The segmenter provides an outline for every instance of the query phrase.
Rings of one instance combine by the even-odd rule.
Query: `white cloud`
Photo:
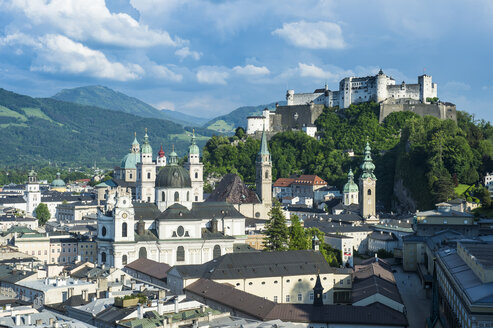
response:
[[[157,45],[163,45],[176,46],[184,42],[178,38],[173,39],[166,31],[151,29],[147,26],[137,21],[127,14],[123,13],[111,13],[107,8],[104,0],[54,0],[50,1],[42,0],[10,0],[8,8],[22,11],[28,19],[30,24],[34,25],[33,29],[41,27],[50,33],[63,34],[75,40],[82,41],[92,40],[100,43],[125,47],[147,47]]]
[[[167,67],[166,66],[158,65],[153,65],[151,69],[153,75],[157,76],[157,77],[161,78],[175,82],[180,82],[183,80],[183,76],[172,71]]]
[[[254,65],[248,64],[248,65],[241,67],[243,66],[234,66],[232,70],[236,73],[242,75],[254,76],[265,75],[269,74],[270,72],[268,68],[264,66],[259,67]]]
[[[195,60],[199,60],[202,55],[203,54],[196,51],[192,51],[188,48],[190,47],[184,47],[175,51],[175,55],[176,55],[182,59],[180,60],[182,60],[190,56],[191,58]]]
[[[174,103],[170,101],[162,101],[154,105],[155,108],[160,110],[165,109],[174,111],[175,109],[176,111],[176,107]]]
[[[311,23],[303,21],[288,23],[284,23],[283,27],[272,32],[272,34],[279,36],[292,44],[298,47],[313,49],[342,49],[346,47],[346,44],[342,35],[342,30],[338,24],[330,22],[323,22],[323,21]]]
[[[35,49],[38,53],[38,57],[35,62],[31,67],[32,70],[54,73],[60,72],[74,74],[85,74],[94,77],[121,81],[134,80],[139,78],[145,73],[141,66],[134,64],[124,64],[117,62],[110,62],[102,52],[95,50],[89,48],[64,36],[51,34],[40,38],[37,48]]]
[[[230,76],[227,68],[215,66],[203,66],[197,71],[196,78],[199,83],[212,84],[220,84],[225,85],[227,84],[226,79]]]

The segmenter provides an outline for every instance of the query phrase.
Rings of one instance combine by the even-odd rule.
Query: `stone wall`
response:
[[[420,116],[430,115],[436,117],[440,119],[451,119],[456,121],[456,105],[449,103],[426,104],[418,103],[380,103],[380,109],[379,122],[383,122],[384,119],[390,114],[394,112],[410,111]]]

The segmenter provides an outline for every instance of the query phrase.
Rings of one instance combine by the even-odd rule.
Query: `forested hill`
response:
[[[56,94],[52,98],[59,100],[85,105],[101,107],[102,108],[120,111],[139,116],[169,120],[184,126],[200,126],[207,122],[207,119],[184,114],[179,112],[164,109],[160,110],[138,99],[117,91],[111,89],[106,86],[87,86],[70,89],[65,89]]]
[[[273,180],[295,174],[317,174],[329,183],[341,189],[347,179],[347,173],[351,167],[359,179],[363,148],[368,139],[372,148],[372,155],[376,164],[377,188],[377,196],[379,204],[387,208],[402,211],[433,208],[435,203],[455,197],[454,188],[464,184],[471,185],[479,182],[485,173],[493,170],[493,128],[489,122],[475,122],[470,115],[464,112],[457,112],[457,123],[450,120],[443,121],[429,116],[423,118],[409,112],[391,113],[382,124],[378,123],[379,106],[373,102],[352,106],[344,110],[326,109],[316,122],[321,137],[319,141],[301,132],[286,132],[275,135],[269,142],[273,163]],[[204,148],[204,161],[207,174],[239,173],[247,182],[255,182],[255,155],[259,148],[259,141],[238,134],[232,138],[212,137]],[[480,200],[484,192],[484,188],[470,188]],[[354,149],[357,156],[350,158],[344,153],[345,149]]]
[[[148,128],[148,133],[153,150],[157,153],[161,144],[165,147],[165,151],[169,152],[173,143],[179,154],[184,155],[186,151],[190,140],[189,133],[181,126],[170,121],[151,118],[145,118],[121,112],[70,103],[49,98],[33,98],[17,94],[0,88],[0,138],[2,145],[0,149],[1,167],[34,165],[38,167],[50,161],[60,164],[93,164],[95,160],[101,166],[112,167],[119,164],[122,157],[128,152],[136,130],[139,141],[143,138],[145,128]],[[198,141],[200,146],[204,144],[209,137],[198,136]]]

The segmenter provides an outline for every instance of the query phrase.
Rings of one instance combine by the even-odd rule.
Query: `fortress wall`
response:
[[[383,122],[384,119],[390,114],[394,112],[409,111],[413,112],[418,115],[423,116],[428,115],[436,117],[440,119],[451,119],[456,121],[456,109],[455,105],[451,104],[445,104],[441,103],[437,104],[421,104],[423,103],[415,104],[389,104],[381,103],[380,108],[379,122]]]
[[[323,93],[302,93],[298,94],[294,94],[293,98],[293,102],[292,105],[305,105],[311,102],[312,101],[316,102],[316,99],[321,97],[325,99],[325,97]],[[324,103],[323,101],[320,103]]]
[[[293,129],[300,129],[304,126],[313,124],[314,122],[323,111],[324,105],[320,104],[317,104],[312,106],[308,105],[280,106],[276,110],[276,114],[274,120],[274,131],[285,131]]]

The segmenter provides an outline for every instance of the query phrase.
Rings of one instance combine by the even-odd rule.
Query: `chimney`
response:
[[[175,313],[179,313],[178,298],[179,297],[175,297],[174,302],[174,311]]]
[[[158,292],[158,299],[164,299],[166,296],[166,291],[164,289],[160,289]]]
[[[139,303],[138,306],[137,313],[138,319],[143,319],[143,305]]]
[[[159,301],[158,299],[157,310],[157,311],[160,316],[163,315],[164,311],[164,301],[160,299]]]

